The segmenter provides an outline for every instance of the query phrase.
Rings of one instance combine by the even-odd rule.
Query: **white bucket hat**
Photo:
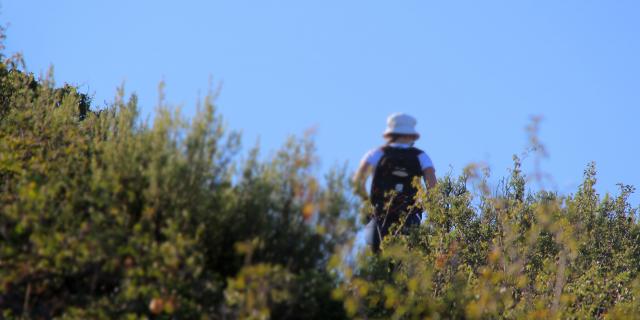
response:
[[[384,136],[393,134],[408,135],[414,135],[417,139],[420,135],[415,129],[417,121],[415,118],[407,114],[401,113],[395,113],[390,115],[387,119],[387,127],[384,132]]]

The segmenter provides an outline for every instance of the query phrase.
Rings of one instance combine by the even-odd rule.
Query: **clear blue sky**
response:
[[[144,114],[152,113],[157,100],[157,84],[163,78],[167,83],[167,100],[182,107],[191,116],[198,93],[206,93],[210,76],[224,83],[218,104],[230,127],[244,131],[244,146],[253,146],[258,136],[264,149],[275,150],[289,134],[300,134],[312,126],[318,129],[317,142],[323,170],[347,160],[352,169],[367,150],[380,144],[387,114],[401,110],[417,117],[423,137],[417,144],[431,155],[440,174],[452,171],[457,174],[468,162],[483,161],[490,165],[494,176],[507,176],[512,154],[524,151],[527,141],[524,129],[532,115],[543,115],[541,138],[550,155],[541,168],[554,177],[553,189],[563,193],[575,191],[587,162],[596,161],[599,172],[599,190],[615,192],[618,181],[640,186],[640,133],[637,125],[640,114],[640,6],[639,0],[457,1],[94,1],[1,0],[0,22],[7,27],[6,53],[23,52],[30,71],[41,73],[54,64],[56,81],[74,83],[95,96],[95,102],[111,101],[116,87],[124,81],[128,91],[138,93]],[[635,195],[632,202],[638,206],[640,197]]]

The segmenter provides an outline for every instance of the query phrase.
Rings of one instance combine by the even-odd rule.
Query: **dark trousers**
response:
[[[383,221],[379,221],[373,217],[365,227],[365,239],[368,245],[370,245],[373,252],[379,252],[380,248],[380,244],[382,240],[389,232],[391,225],[398,223],[400,223],[399,218],[394,221],[386,221],[383,225]],[[418,214],[410,214],[407,218],[401,231],[403,234],[407,234],[412,226],[416,226],[420,224],[421,220],[421,216],[418,212]]]

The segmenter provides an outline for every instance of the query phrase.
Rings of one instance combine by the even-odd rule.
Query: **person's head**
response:
[[[387,122],[387,127],[384,132],[383,137],[390,143],[394,142],[399,143],[412,143],[419,139],[420,135],[415,129],[415,126],[417,122],[415,118],[409,115],[402,113],[394,113],[388,117]]]

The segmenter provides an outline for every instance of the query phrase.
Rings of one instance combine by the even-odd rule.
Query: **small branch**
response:
[[[23,306],[23,316],[28,318],[29,312],[29,308],[31,291],[32,287],[31,282],[29,282],[26,289],[24,301]]]
[[[564,250],[560,252],[559,264],[558,269],[556,276],[556,281],[554,289],[554,299],[552,307],[552,311],[554,314],[558,312],[560,304],[560,300],[565,283],[565,278],[564,276],[566,264],[566,253]]]

